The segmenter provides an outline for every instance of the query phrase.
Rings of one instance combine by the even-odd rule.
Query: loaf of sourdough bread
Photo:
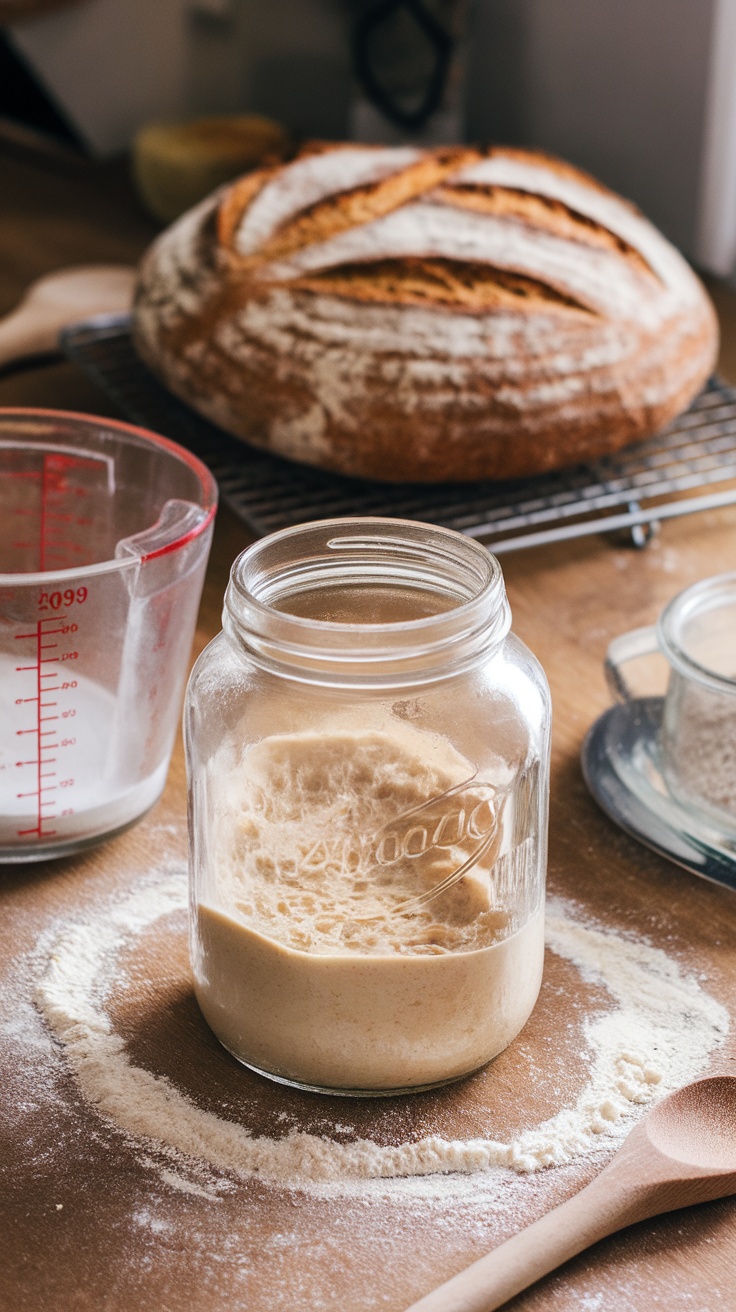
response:
[[[608,454],[659,429],[687,406],[711,371],[717,351],[717,322],[707,294],[683,258],[634,207],[574,168],[546,155],[514,149],[370,147],[347,144],[311,147],[291,162],[260,169],[214,194],[164,232],[142,260],[133,329],[138,352],[170,389],[229,432],[282,456],[346,474],[393,481],[455,481],[523,476]]]

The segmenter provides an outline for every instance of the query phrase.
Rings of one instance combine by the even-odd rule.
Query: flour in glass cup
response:
[[[666,775],[673,792],[686,807],[693,802],[711,815],[714,821],[728,824],[736,829],[736,696],[717,695],[706,689],[688,687],[681,698],[676,733],[672,733],[673,741],[672,758],[666,768]],[[665,716],[665,733],[667,733],[667,710]]]

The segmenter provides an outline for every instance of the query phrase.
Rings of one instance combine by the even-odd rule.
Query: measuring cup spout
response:
[[[115,549],[115,559],[133,557],[143,563],[178,550],[191,542],[202,533],[211,517],[210,511],[189,501],[172,499],[165,502],[158,520],[152,527],[119,541]]]

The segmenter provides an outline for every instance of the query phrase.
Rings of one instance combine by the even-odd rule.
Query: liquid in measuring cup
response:
[[[24,847],[30,851],[39,843],[62,842],[71,835],[82,840],[119,829],[153,803],[161,790],[167,762],[147,778],[132,785],[124,779],[117,747],[116,699],[108,689],[77,671],[73,659],[62,663],[44,654],[52,650],[52,624],[40,625],[36,653],[15,659],[0,654],[0,722],[9,727],[0,740],[0,849],[12,849],[16,859],[22,859]]]

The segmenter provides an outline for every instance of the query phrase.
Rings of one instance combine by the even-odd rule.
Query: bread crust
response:
[[[432,151],[347,145],[313,149],[286,165],[264,168],[213,195],[163,233],[141,262],[133,332],[138,352],[169,388],[230,433],[280,455],[341,473],[387,481],[457,481],[519,477],[603,456],[655,432],[688,405],[712,370],[719,342],[711,301],[683,258],[632,206],[569,165],[537,152],[495,148],[485,153],[462,147]]]

